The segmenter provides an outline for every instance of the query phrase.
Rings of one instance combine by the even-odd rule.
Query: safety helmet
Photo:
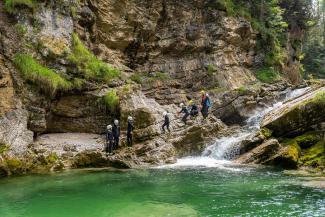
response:
[[[114,124],[117,125],[119,124],[119,121],[118,120],[114,120]]]
[[[167,114],[166,110],[164,113],[163,111],[163,116],[166,116]]]
[[[209,94],[208,93],[204,94],[208,97],[209,97]]]
[[[193,104],[193,100],[189,100],[188,103],[190,105],[192,105]]]
[[[183,107],[184,105],[184,103],[180,103],[180,107]]]
[[[205,94],[205,91],[203,90],[200,91],[201,94]]]
[[[128,120],[131,121],[133,120],[132,116],[128,116]]]
[[[107,130],[112,130],[112,125],[107,125]]]

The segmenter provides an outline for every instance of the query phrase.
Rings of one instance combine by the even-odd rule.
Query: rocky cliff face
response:
[[[216,1],[196,0],[186,1],[130,0],[126,1],[100,0],[79,1],[61,0],[60,3],[53,1],[36,1],[35,5],[24,5],[24,1],[17,3],[14,14],[4,10],[4,1],[0,3],[0,175],[24,173],[41,169],[52,170],[73,167],[107,166],[128,167],[167,163],[175,161],[175,157],[198,153],[209,142],[217,135],[227,131],[227,127],[218,117],[228,124],[239,124],[245,120],[251,110],[281,97],[281,90],[287,88],[287,84],[257,86],[250,89],[236,89],[256,80],[251,70],[254,65],[260,63],[260,54],[256,52],[256,33],[244,18],[227,16],[224,8]],[[125,130],[125,122],[128,115],[132,115],[135,119],[136,129],[134,133],[136,145],[130,149],[122,149],[113,157],[106,157],[102,152],[104,142],[101,134],[105,132],[105,126],[117,118],[121,121],[123,134]],[[178,104],[186,101],[186,96],[191,96],[199,104],[199,89],[209,90],[219,110],[206,121],[198,118],[185,125],[180,121]],[[66,81],[67,88],[49,91],[51,82],[44,82],[39,74],[31,78],[22,73],[15,61],[18,54],[29,54],[35,61],[33,71],[42,70],[60,80]],[[162,116],[163,111],[169,111],[172,121],[172,133],[166,135],[161,132]],[[103,81],[98,78],[110,67],[118,68],[122,74],[118,77]],[[120,100],[117,109],[113,109],[104,97],[115,90]],[[75,57],[70,56],[74,49],[79,49]],[[96,70],[95,77],[88,76]],[[83,56],[77,63],[76,56]],[[76,46],[76,37],[81,39]],[[91,58],[91,64],[86,63]],[[125,138],[121,138],[124,145]]]
[[[256,36],[249,23],[244,19],[231,17],[227,17],[225,12],[219,9],[218,4],[213,1],[138,1],[122,1],[99,0],[90,2],[94,11],[95,21],[93,25],[94,34],[99,44],[98,46],[103,56],[107,56],[112,62],[117,61],[137,71],[152,72],[164,72],[182,81],[184,85],[193,84],[194,88],[199,89],[203,87],[239,87],[250,81],[255,80],[249,68],[254,64]],[[209,65],[214,68],[212,77],[207,75]]]

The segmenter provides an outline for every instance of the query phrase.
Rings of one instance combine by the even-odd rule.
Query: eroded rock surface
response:
[[[270,129],[273,133],[274,136],[283,136],[298,135],[310,129],[313,125],[318,124],[325,122],[325,86],[316,90],[306,94],[293,100],[267,114],[262,122],[261,126]]]

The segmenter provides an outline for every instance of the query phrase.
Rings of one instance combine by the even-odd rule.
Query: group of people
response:
[[[107,154],[112,154],[113,150],[117,150],[119,146],[120,130],[119,122],[118,120],[114,120],[113,127],[112,125],[108,125],[107,127],[106,140],[106,146],[105,150]],[[130,115],[127,120],[127,143],[129,147],[132,146],[133,142],[133,130],[134,128],[133,119]]]
[[[183,115],[182,120],[186,125],[187,120],[189,116],[194,117],[196,117],[199,113],[199,106],[196,104],[194,102],[191,97],[187,96],[188,103],[186,105],[183,103],[180,104],[181,110],[179,113],[180,114],[182,113]],[[211,108],[211,103],[210,99],[209,94],[202,90],[201,93],[201,103],[200,110],[203,117],[205,119],[208,117],[209,111],[210,106]],[[164,115],[164,122],[162,126],[163,133],[164,131],[165,133],[165,128],[170,132],[169,126],[170,122],[170,120],[167,112],[164,112],[163,117]]]
[[[180,104],[181,109],[180,114],[184,114],[181,120],[186,124],[187,120],[189,116],[194,117],[198,116],[200,110],[202,115],[204,119],[208,117],[209,109],[211,106],[211,102],[209,96],[205,91],[201,91],[201,104],[200,108],[191,98],[187,96],[188,103],[186,105],[183,103]],[[107,125],[106,142],[106,146],[105,150],[107,154],[112,154],[113,150],[117,150],[119,146],[120,134],[120,128],[118,120],[114,120],[113,125]],[[127,120],[127,143],[128,147],[131,147],[133,143],[133,134],[134,126],[133,119],[130,115]],[[165,128],[170,132],[169,126],[170,124],[169,114],[165,111],[163,114],[164,120],[162,127],[163,132],[165,132]]]

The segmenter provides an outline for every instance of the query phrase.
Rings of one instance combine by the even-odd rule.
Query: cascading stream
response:
[[[310,88],[306,88],[298,89],[287,92],[286,97],[282,100],[266,108],[261,109],[257,109],[253,114],[246,122],[246,124],[242,127],[240,131],[230,136],[219,138],[211,145],[206,148],[199,157],[189,157],[183,158],[178,160],[176,164],[171,165],[172,167],[185,166],[197,166],[227,168],[223,165],[231,164],[230,160],[239,155],[239,151],[240,143],[255,133],[260,129],[260,124],[266,114],[275,108],[278,108],[286,102],[302,95],[307,92]]]

